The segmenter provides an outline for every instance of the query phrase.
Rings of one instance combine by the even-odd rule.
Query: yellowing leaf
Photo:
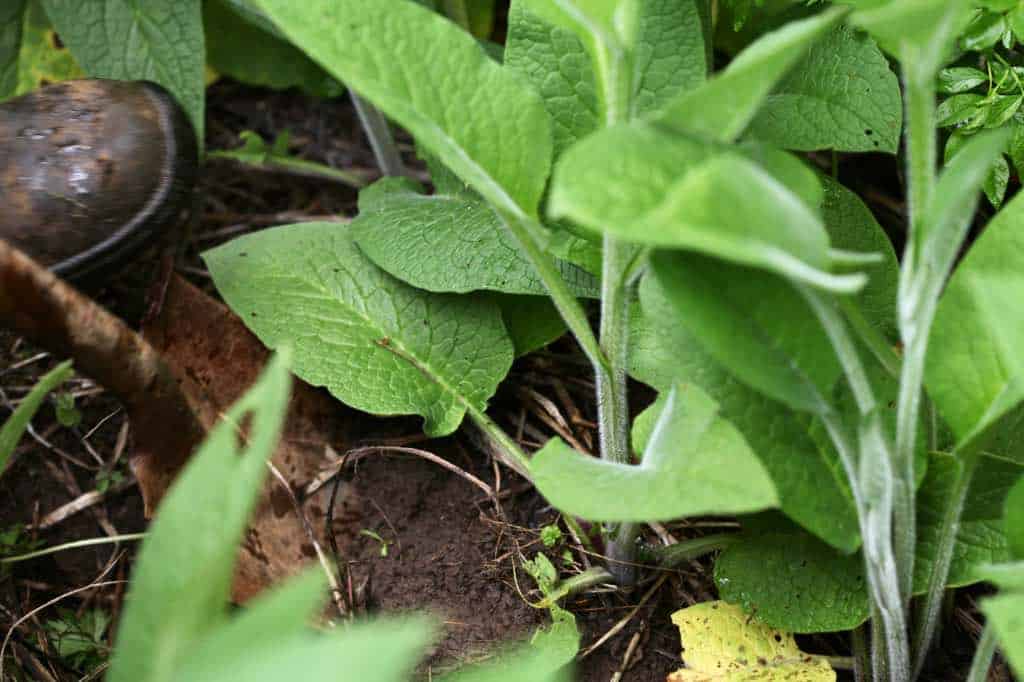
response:
[[[687,667],[672,673],[666,682],[744,682],[756,680],[760,682],[834,682],[837,677],[826,659],[801,652],[791,634],[773,629],[746,614],[737,606],[721,601],[703,603],[675,612],[671,619],[679,628]]]

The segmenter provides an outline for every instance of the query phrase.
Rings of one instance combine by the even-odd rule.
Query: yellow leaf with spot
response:
[[[702,603],[676,612],[671,619],[679,628],[683,647],[683,658],[687,667],[671,674],[666,682],[835,682],[836,674],[826,659],[801,652],[791,634],[773,629],[742,611],[739,607],[720,601]]]
[[[61,44],[38,0],[31,0],[24,9],[17,58],[17,78],[15,91],[10,94],[17,95],[34,90],[45,84],[84,77],[84,73],[67,48]]]

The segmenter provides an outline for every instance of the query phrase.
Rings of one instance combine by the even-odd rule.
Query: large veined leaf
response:
[[[881,262],[862,266],[868,277],[868,282],[856,296],[856,302],[867,320],[887,338],[894,341],[898,338],[896,303],[899,274],[899,265],[892,243],[869,209],[858,196],[828,176],[821,175],[820,180],[824,190],[824,200],[822,204],[822,217],[833,247],[847,251],[879,254]]]
[[[1019,304],[1024,296],[1024,237],[1018,227],[1024,214],[1024,196],[1011,201],[990,223],[956,270],[941,299],[932,330],[925,377],[929,395],[958,438],[963,440],[986,429],[1024,399],[1024,356],[1020,353],[1024,338],[1024,317]]]
[[[107,679],[112,682],[169,681],[203,638],[224,623],[237,548],[267,471],[266,462],[277,442],[289,400],[289,377],[286,354],[274,359],[252,389],[227,414],[225,420],[216,427],[171,488],[160,507],[133,570],[133,580],[118,631],[117,645]],[[240,444],[238,431],[248,416],[246,444]]]
[[[588,53],[575,34],[564,28],[550,24],[525,8],[522,0],[514,0],[510,6],[504,62],[507,67],[523,74],[540,94],[551,117],[555,157],[600,126],[600,113],[593,71]]]
[[[652,277],[645,277],[640,286],[641,309],[631,315],[630,372],[635,378],[665,392],[676,382],[701,386],[719,405],[721,414],[735,425],[767,470],[776,488],[782,510],[795,521],[832,545],[850,553],[860,544],[855,510],[844,472],[833,453],[820,449],[810,434],[813,423],[809,415],[798,413],[748,387],[724,369],[680,323],[672,305]]]
[[[40,0],[7,0],[0,9],[0,101],[36,89],[44,84],[80,77],[84,74],[68,49],[56,42],[56,36]]]
[[[867,620],[869,613],[868,591],[863,572],[863,560],[859,554],[844,554],[784,521],[768,518],[764,520],[753,519],[742,540],[728,547],[716,563],[715,574],[721,598],[741,605],[773,626],[799,632],[826,632],[852,629]],[[985,456],[979,462],[978,476],[971,486],[965,511],[965,521],[960,524],[947,583],[950,588],[973,584],[985,578],[984,566],[992,562],[1004,561],[1010,556],[1000,517],[991,515],[992,506],[985,501],[1006,487],[995,474],[1006,473],[1006,462]],[[923,594],[927,589],[929,573],[933,566],[944,507],[952,493],[959,462],[951,455],[932,453],[917,502],[919,524],[917,558],[915,562],[914,594]]]
[[[682,93],[700,86],[705,82],[710,67],[700,7],[702,0],[636,0],[638,5],[637,36],[633,51],[633,84],[632,105],[634,117],[656,113],[669,101]]]
[[[751,45],[732,61],[728,67],[701,87],[689,91],[666,104],[657,118],[659,122],[677,129],[723,141],[733,141],[742,134],[779,80],[803,57],[807,48],[822,38],[833,25],[843,16],[844,10],[836,8],[807,19],[792,22],[779,29],[764,36]]]
[[[735,266],[696,254],[660,251],[651,256],[651,276],[675,312],[674,322],[682,325],[701,342],[706,352],[743,382],[794,409],[820,413],[831,410],[824,398],[840,375],[839,363],[815,315],[787,281],[766,272]]]
[[[165,87],[179,102],[188,114],[200,142],[204,139],[205,77],[205,51],[200,0],[96,0],[89,2],[74,0],[43,0],[46,11],[62,39],[81,66],[90,76],[124,80],[151,80]]]
[[[557,166],[548,213],[635,243],[696,251],[736,263],[766,269],[818,287],[845,292],[855,291],[865,283],[862,275],[832,275],[829,237],[816,210],[760,164],[735,152],[717,153],[715,146],[680,135],[667,135],[649,126],[633,125],[610,129],[573,148]],[[617,153],[628,146],[631,151]]]
[[[432,435],[449,434],[457,428],[467,410],[482,410],[511,365],[513,350],[496,304],[484,295],[462,296],[429,293],[410,287],[375,267],[357,248],[347,227],[332,223],[309,223],[266,230],[243,237],[203,254],[220,293],[262,342],[272,348],[285,344],[295,349],[294,373],[313,385],[323,385],[346,404],[376,414],[421,414],[425,420],[425,430]]]
[[[45,374],[32,389],[20,402],[15,410],[0,426],[0,475],[4,470],[8,460],[28,426],[32,418],[41,406],[47,395],[58,387],[73,375],[71,361],[66,361]]]
[[[524,7],[546,22],[570,32],[576,36],[589,54],[597,93],[596,98],[599,108],[599,120],[605,124],[620,119],[629,113],[626,108],[630,94],[632,53],[637,36],[639,0],[623,2],[619,0],[521,0]]]
[[[809,51],[767,98],[750,125],[749,134],[783,148],[806,151],[825,149],[850,152],[879,151],[895,153],[898,149],[902,125],[902,103],[898,81],[884,56],[870,38],[847,26],[841,25],[833,28],[827,37],[811,46]]]
[[[743,534],[740,541],[726,549],[715,563],[715,580],[722,599],[741,606],[749,613],[755,613],[769,625],[801,633],[851,630],[864,622],[868,615],[868,596],[860,553],[846,554],[837,551],[814,537],[787,524],[778,524],[777,528],[754,529]]]
[[[516,0],[511,4],[504,64],[523,73],[540,93],[552,118],[556,158],[567,148],[601,126],[601,111],[593,67],[587,50],[577,34],[563,23],[559,25],[546,21],[527,8],[531,0]],[[637,36],[633,50],[632,107],[634,116],[653,112],[675,96],[704,82],[708,68],[699,4],[696,0],[640,0],[636,5]]]
[[[531,459],[530,468],[535,486],[554,507],[592,521],[634,521],[667,520],[690,516],[744,513],[769,508],[777,503],[775,488],[763,466],[734,426],[718,415],[718,406],[705,392],[693,385],[676,385],[669,393],[639,465],[613,463],[577,452],[555,437]]]
[[[1001,517],[1001,505],[991,503],[991,499],[1006,495],[1006,476],[1015,481],[1024,472],[1024,468],[994,457],[981,456],[969,492],[958,531],[947,583],[949,587],[965,586],[984,579],[980,571],[984,565],[1009,560],[1009,549]],[[922,593],[927,587],[927,582],[936,553],[944,511],[954,493],[956,478],[961,463],[953,456],[933,452],[929,458],[927,474],[918,493],[917,507],[918,527],[918,541],[914,580],[915,592]]]
[[[682,134],[676,134],[646,123],[638,122],[600,130],[576,145],[563,156],[556,169],[549,206],[549,213],[570,218],[579,226],[596,235],[608,231],[623,239],[630,239],[638,218],[655,212],[680,180],[705,161],[725,151],[741,154],[762,168],[794,194],[813,212],[821,205],[822,190],[816,174],[791,155],[761,143],[744,143],[738,146],[725,146]]]
[[[476,290],[489,290],[512,294],[546,295],[547,291],[513,237],[490,206],[468,193],[453,195],[422,195],[407,180],[385,179],[361,193],[359,217],[352,223],[351,231],[360,249],[377,265],[392,275],[416,287],[430,291],[463,293]],[[578,296],[597,298],[599,288],[596,278],[577,266],[563,261],[557,264],[571,291]]]
[[[552,156],[551,123],[540,98],[520,75],[494,62],[472,36],[428,9],[404,0],[311,0],[299,3],[288,0],[258,0],[254,1],[287,36],[330,73],[360,93],[413,134],[417,140],[497,209],[515,215],[535,216],[545,186]]]

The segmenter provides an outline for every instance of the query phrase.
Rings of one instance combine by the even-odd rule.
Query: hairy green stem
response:
[[[979,460],[979,448],[968,445],[969,450],[960,453],[960,468],[951,494],[947,500],[940,527],[933,565],[929,578],[927,591],[922,600],[913,638],[914,654],[914,676],[919,675],[924,665],[941,617],[943,600],[961,518],[970,485]]]
[[[855,682],[866,682],[872,677],[871,650],[867,631],[869,627],[866,623],[855,628],[851,633],[851,648],[853,652],[854,670]]]
[[[603,255],[601,296],[600,345],[604,355],[610,366],[609,374],[598,374],[597,379],[599,439],[602,458],[616,463],[629,464],[630,460],[628,425],[627,378],[626,370],[628,358],[630,295],[632,290],[625,282],[626,274],[636,252],[635,247],[621,242],[606,234],[603,241]]]
[[[887,640],[880,611],[873,604],[871,620],[871,636],[870,657],[873,682],[889,682],[890,676],[890,668],[887,649]]]
[[[922,73],[921,60],[908,55],[904,58],[903,77],[905,88],[907,176],[908,189],[909,231],[903,266],[909,274],[910,286],[900,286],[900,331],[904,347],[904,357],[897,403],[897,427],[895,445],[894,547],[900,578],[900,589],[905,604],[910,601],[916,553],[916,502],[914,453],[923,383],[924,362],[929,332],[934,314],[934,302],[925,300],[914,302],[902,300],[907,293],[921,294],[920,279],[923,275],[916,262],[921,252],[925,217],[934,192],[937,163],[935,73]]]
[[[492,441],[504,463],[522,476],[528,480],[532,480],[529,471],[529,458],[515,440],[510,436],[484,412],[475,407],[467,405],[467,412],[482,432]]]
[[[905,682],[910,679],[910,659],[906,628],[906,611],[900,590],[899,577],[892,541],[893,477],[891,473],[892,455],[877,412],[877,402],[854,342],[836,305],[824,299],[818,292],[806,287],[798,287],[800,292],[811,307],[829,338],[841,364],[858,406],[860,418],[859,456],[854,466],[853,447],[837,417],[832,414],[821,417],[836,446],[848,474],[857,507],[863,545],[866,572],[873,604],[873,613],[882,620],[874,620],[874,626],[884,625],[885,631],[885,654],[890,682]],[[874,651],[877,680],[879,651]]]
[[[990,624],[986,624],[984,628],[973,658],[971,667],[965,682],[984,682],[988,679],[988,674],[995,652],[997,644],[997,639],[994,630]]]
[[[610,366],[608,374],[597,374],[598,425],[602,459],[626,465],[631,461],[629,443],[629,412],[627,396],[627,376],[630,300],[633,289],[627,282],[627,275],[638,249],[606,234],[603,241],[602,285],[600,331],[601,348]],[[607,549],[610,570],[621,585],[632,585],[636,578],[635,556],[640,527],[633,523],[623,523],[613,530]]]
[[[897,401],[897,424],[894,459],[893,544],[900,575],[900,590],[904,602],[908,604],[911,596],[917,537],[916,524],[916,476],[914,458],[923,382],[925,343],[916,343],[906,348],[900,379]]]
[[[910,238],[920,237],[919,225],[931,200],[936,180],[937,152],[936,130],[937,126],[934,74],[923,75],[904,66],[903,75],[905,98],[907,174]]]
[[[387,176],[406,176],[406,170],[385,117],[377,108],[350,89],[350,96],[361,124],[367,136],[376,160],[383,174]]]
[[[594,368],[595,375],[611,375],[610,366],[590,325],[587,315],[579,301],[569,289],[565,281],[557,269],[551,255],[546,252],[533,236],[540,227],[533,224],[524,216],[516,216],[498,212],[500,217],[517,242],[545,286],[554,304]]]
[[[894,348],[880,331],[867,320],[859,306],[850,298],[844,297],[839,299],[840,306],[850,326],[864,345],[868,349],[883,368],[894,378],[899,377],[901,370],[901,358]]]

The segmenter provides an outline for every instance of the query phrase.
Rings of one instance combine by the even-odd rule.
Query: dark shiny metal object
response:
[[[181,214],[189,208],[198,172],[198,150],[194,130],[181,108],[163,88],[153,83],[104,80],[77,80],[52,85],[0,104],[0,237],[65,278],[82,278],[94,272],[118,267],[144,247],[157,242],[180,222]]]

